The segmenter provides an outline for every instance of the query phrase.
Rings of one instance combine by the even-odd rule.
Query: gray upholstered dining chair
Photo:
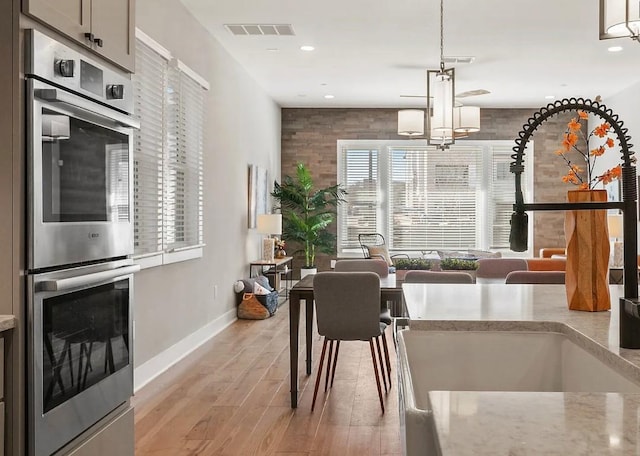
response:
[[[389,274],[389,266],[385,260],[372,258],[374,259],[345,259],[336,261],[334,270],[337,272],[365,272],[367,271],[374,272],[381,277],[387,277]]]
[[[565,284],[565,271],[512,271],[506,276],[505,283],[510,284]]]
[[[389,274],[389,268],[387,262],[381,259],[345,259],[336,261],[334,270],[337,272],[374,272],[380,277],[387,277]],[[391,313],[386,303],[381,303],[380,320],[388,325],[392,323]]]
[[[331,387],[333,385],[339,350],[341,341],[368,341],[369,343],[380,403],[383,414],[385,410],[380,381],[380,372],[386,389],[387,385],[379,339],[382,335],[389,382],[391,382],[389,354],[384,334],[387,325],[379,320],[380,286],[379,276],[371,272],[321,272],[314,276],[313,284],[318,332],[324,337],[322,351],[315,384],[311,410],[314,409],[325,359],[327,358],[327,366],[325,380],[325,393],[331,377]],[[377,346],[377,360],[374,346],[374,338]],[[329,352],[327,357],[327,346],[329,346]]]
[[[479,283],[495,282],[504,283],[507,274],[513,271],[524,271],[528,270],[527,260],[520,258],[482,258],[478,260],[478,267],[476,271],[476,282]]]
[[[445,283],[468,284],[474,283],[473,278],[470,274],[464,272],[442,271],[433,271],[411,270],[406,273],[404,281],[406,283]]]

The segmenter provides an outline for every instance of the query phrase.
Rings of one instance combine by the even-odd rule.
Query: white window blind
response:
[[[449,150],[442,151],[434,148],[409,149],[405,148],[391,148],[389,155],[390,162],[389,211],[389,245],[392,250],[417,250],[441,248],[472,248],[478,245],[476,225],[476,217],[481,176],[480,151],[476,148],[459,147],[453,152]]]
[[[509,225],[514,199],[514,179],[509,170],[513,143],[509,141],[466,141],[443,151],[426,145],[416,146],[411,141],[376,141],[355,140],[338,142],[339,182],[348,187],[347,203],[341,207],[338,217],[338,251],[343,254],[357,245],[357,232],[379,232],[385,237],[391,251],[419,251],[441,249],[508,249]],[[375,152],[377,159],[377,185],[364,192],[364,178],[375,170],[366,159],[368,152]],[[531,177],[523,175],[523,184],[526,200],[530,199],[528,188]],[[530,165],[525,167],[526,174],[533,172]]]
[[[133,78],[135,97],[135,116],[139,119],[141,127],[134,135],[134,204],[135,255],[157,254],[163,252],[163,200],[162,185],[163,181],[164,101],[167,85],[167,59],[162,55],[138,39],[136,45],[136,73]]]
[[[388,230],[390,234],[387,241],[390,248],[398,250],[424,247],[427,243],[427,156],[426,148],[415,149],[401,148],[391,148],[389,155],[389,171],[390,177],[388,181],[389,205]]]
[[[136,95],[136,114],[140,120],[141,127],[135,138],[134,174],[135,253],[138,258],[162,255],[160,260],[155,260],[151,265],[173,262],[200,256],[203,243],[203,147],[204,125],[204,92],[209,87],[199,77],[143,33],[137,31],[137,71],[133,78]]]
[[[511,148],[504,146],[492,146],[490,155],[491,165],[489,187],[489,209],[488,214],[491,226],[489,242],[490,249],[509,248],[510,218],[513,211],[515,182],[514,178],[514,174],[510,172],[510,163],[514,160],[510,157],[513,152]],[[526,181],[526,174],[523,174],[523,188],[527,188]]]
[[[203,89],[199,83],[177,67],[171,67],[169,71],[169,80],[168,103],[171,108],[167,117],[167,144],[165,158],[165,212],[165,249],[178,249],[202,244],[202,231],[203,215],[202,206],[203,196],[202,161],[204,114]]]
[[[477,213],[481,196],[481,157],[482,150],[477,147],[459,146],[452,150],[443,150],[436,149],[427,153],[427,174],[428,178],[426,218],[428,222],[427,237],[427,247],[432,248],[474,248],[480,245],[480,230],[478,224]],[[413,250],[421,247],[413,245]]]
[[[348,194],[347,203],[340,205],[338,219],[340,226],[338,230],[339,234],[339,243],[346,249],[359,248],[358,235],[365,233],[374,233],[378,231],[377,224],[377,214],[379,197],[378,170],[378,149],[350,149],[343,151],[341,164],[339,168],[341,172],[338,180],[345,188]]]

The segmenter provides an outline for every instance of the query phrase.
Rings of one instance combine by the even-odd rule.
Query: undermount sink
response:
[[[429,399],[429,391],[494,391],[547,392],[609,392],[640,393],[640,385],[596,357],[562,333],[535,331],[431,331],[409,330],[398,333],[400,415],[405,455],[439,454]]]

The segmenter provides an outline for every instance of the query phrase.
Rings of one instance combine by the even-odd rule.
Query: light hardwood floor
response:
[[[368,342],[342,342],[333,388],[326,394],[320,389],[315,411],[311,413],[310,408],[322,339],[315,333],[313,374],[308,377],[304,372],[304,331],[301,329],[299,391],[299,406],[295,410],[290,408],[289,380],[288,303],[284,303],[272,318],[259,321],[238,320],[188,357],[138,391],[133,399],[135,410],[136,456],[239,455],[275,455],[288,456],[353,455],[360,456],[401,454],[395,360],[390,327],[387,331],[391,354],[393,387],[385,397],[385,415],[381,414]]]

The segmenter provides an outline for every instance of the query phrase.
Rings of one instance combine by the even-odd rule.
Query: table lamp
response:
[[[261,234],[265,234],[270,237],[263,239],[262,250],[262,261],[274,261],[275,240],[269,236],[274,235],[282,235],[282,214],[261,214],[257,216],[257,233]]]
[[[607,218],[609,237],[613,239],[613,254],[611,266],[617,268],[623,267],[623,244],[621,240],[623,236],[623,216],[620,214],[609,214]]]

